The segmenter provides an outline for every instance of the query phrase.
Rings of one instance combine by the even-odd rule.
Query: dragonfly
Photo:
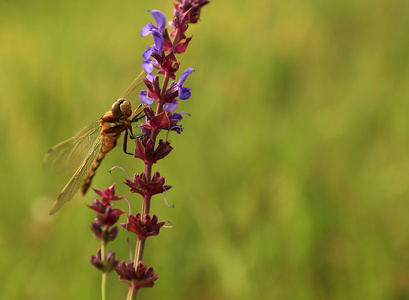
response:
[[[104,114],[99,121],[94,122],[82,130],[73,137],[56,145],[49,150],[45,156],[43,164],[45,170],[52,173],[58,173],[68,171],[75,171],[74,173],[55,201],[50,211],[50,215],[54,214],[65,204],[72,199],[79,190],[81,195],[85,195],[98,168],[107,153],[115,147],[122,132],[125,132],[123,149],[125,153],[132,154],[126,151],[128,134],[132,139],[136,138],[132,132],[132,123],[136,122],[144,117],[142,103],[133,113],[130,102],[126,99],[143,81],[143,76],[144,72],[142,72],[112,105],[111,109]]]

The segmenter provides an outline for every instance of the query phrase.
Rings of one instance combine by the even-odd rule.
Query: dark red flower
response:
[[[123,211],[119,209],[113,209],[109,201],[123,199],[124,197],[115,196],[114,188],[114,184],[106,188],[102,193],[100,190],[94,189],[97,194],[101,196],[101,201],[95,198],[92,202],[92,205],[88,206],[88,207],[97,212],[93,222],[90,226],[95,238],[106,243],[115,239],[118,233],[118,228],[116,227],[110,229],[118,220]]]
[[[135,140],[136,145],[134,155],[134,157],[142,160],[146,163],[153,164],[167,156],[173,149],[168,141],[164,142],[163,140],[160,140],[155,150],[153,148],[153,140],[147,137],[143,137],[145,138]],[[173,119],[171,123],[171,121],[167,115],[167,120],[169,120],[169,124],[175,125]]]
[[[121,224],[127,231],[132,232],[136,234],[140,240],[144,240],[150,236],[155,236],[159,234],[160,228],[167,222],[163,221],[158,223],[158,219],[156,215],[153,215],[152,220],[147,213],[142,221],[141,216],[141,212],[136,215],[128,215],[128,219],[126,224]]]
[[[161,74],[166,72],[173,80],[176,78],[176,77],[174,73],[178,71],[180,64],[176,58],[173,52],[172,52],[165,56],[161,62],[161,67],[163,69],[158,72]]]
[[[172,49],[173,44],[168,33],[167,29],[165,28],[162,34],[163,40],[163,51],[170,52]]]
[[[154,131],[158,132],[159,130],[164,129],[169,129],[170,123],[169,119],[167,116],[165,111],[161,111],[163,112],[157,115],[156,115],[151,119],[146,120],[145,122],[140,125],[140,127],[144,130],[149,132]]]
[[[165,103],[172,103],[175,98],[178,97],[178,86],[176,82],[172,81],[166,91],[163,99]]]
[[[168,116],[167,116],[165,111],[162,111],[160,114],[156,115],[150,120],[149,125],[151,126],[152,130],[158,131],[162,129],[169,129],[170,123]]]
[[[109,251],[106,255],[104,261],[102,261],[101,252],[101,248],[99,248],[97,252],[97,256],[90,256],[89,260],[93,266],[100,270],[104,273],[109,273],[118,265],[119,261],[115,256],[115,254],[113,251]]]
[[[145,136],[142,140],[136,139],[135,142],[136,145],[134,153],[134,157],[143,160],[144,162],[148,162],[149,161],[149,157],[146,153],[144,144],[146,144],[148,138],[146,137]]]
[[[176,33],[179,33],[179,40],[186,38],[184,33],[187,31],[190,21],[190,10],[188,9],[185,11],[183,11],[183,8],[179,10],[176,10],[176,6],[179,4],[174,3],[175,6],[173,19],[170,23],[170,27],[174,30],[170,34],[175,37]]]
[[[101,197],[101,203],[104,205],[108,204],[110,201],[114,201],[123,199],[125,197],[121,197],[115,196],[115,191],[114,189],[115,183],[105,189],[104,190],[103,192],[97,189],[93,188],[96,193]]]
[[[112,208],[111,204],[108,204],[104,205],[96,199],[93,200],[93,205],[89,206],[87,206],[97,212],[97,216],[95,217],[95,221],[101,226],[105,227],[109,227],[116,223],[119,218],[120,215],[124,213],[122,210],[118,209],[112,209]]]
[[[132,193],[138,193],[147,198],[151,197],[156,194],[162,193],[167,190],[169,190],[172,186],[168,185],[164,185],[165,181],[164,177],[160,176],[159,172],[156,171],[153,176],[152,179],[148,184],[145,173],[137,174],[134,175],[133,180],[127,179],[124,183],[129,186]]]
[[[180,54],[184,53],[186,50],[188,45],[192,38],[193,37],[190,37],[186,38],[183,42],[179,43],[175,46],[175,53]]]
[[[153,154],[152,161],[154,163],[155,163],[159,160],[162,159],[168,155],[173,149],[170,145],[170,142],[168,141],[159,140],[159,141],[158,145]]]
[[[152,119],[155,115],[155,113],[154,113],[152,108],[149,106],[144,108],[144,113],[146,117],[148,120]]]
[[[148,264],[144,265],[140,260],[137,265],[137,271],[135,271],[134,264],[135,263],[131,262],[125,263],[123,260],[119,265],[115,267],[115,270],[119,276],[119,280],[123,281],[128,282],[129,286],[135,291],[139,290],[141,288],[148,287],[152,287],[155,281],[159,278],[157,274],[155,275],[152,266],[147,270]]]
[[[159,76],[155,76],[152,81],[152,82],[148,79],[147,78],[143,78],[143,80],[147,88],[147,96],[150,98],[155,99],[159,101],[161,98],[161,89],[159,85]]]
[[[197,23],[200,17],[201,8],[210,2],[209,0],[177,0],[179,3],[174,2],[174,19],[176,14],[182,14],[190,10],[190,16],[189,23]]]

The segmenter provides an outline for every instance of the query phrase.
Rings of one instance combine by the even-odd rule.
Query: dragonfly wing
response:
[[[101,146],[101,140],[97,138],[92,146],[88,154],[83,162],[76,171],[64,188],[56,200],[50,212],[50,216],[51,215],[57,212],[62,206],[73,198],[80,188],[85,175],[90,168],[93,162],[96,158],[100,150]]]
[[[94,122],[73,137],[56,145],[48,151],[44,159],[43,166],[47,172],[58,173],[70,171],[74,171],[88,155],[91,148],[100,137],[100,122]]]
[[[129,100],[135,96],[136,90],[137,87],[143,83],[143,80],[145,72],[143,70],[139,75],[129,86],[121,95],[120,98],[125,98]]]

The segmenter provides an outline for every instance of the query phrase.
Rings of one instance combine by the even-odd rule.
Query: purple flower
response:
[[[156,53],[160,55],[161,55],[163,46],[163,38],[160,32],[156,30],[154,30],[151,32],[154,39],[154,45],[150,46],[152,47],[147,47],[147,50],[144,51],[142,55],[142,57],[146,59],[146,60],[153,54],[151,53]],[[156,60],[151,60],[154,62],[156,62]]]
[[[191,68],[188,68],[182,73],[179,79],[177,84],[178,88],[178,95],[181,100],[185,100],[190,98],[191,94],[190,90],[192,89],[190,88],[186,88],[182,86],[182,85],[189,75],[195,71]]]
[[[183,119],[182,114],[186,114],[190,116],[190,114],[186,113],[174,113],[169,117],[170,121],[170,130],[173,131],[177,132],[179,134],[181,133],[183,129],[182,126],[176,124]]]
[[[156,66],[157,62],[155,59],[151,59],[149,58],[152,52],[152,51],[149,47],[149,50],[145,50],[147,51],[143,52],[142,57],[145,58],[142,63],[142,67],[145,72],[149,75],[150,73],[151,75],[153,70],[155,64]]]
[[[155,26],[151,23],[150,23],[146,25],[142,28],[141,33],[142,36],[146,36],[154,30],[158,31],[162,34],[164,30],[166,25],[166,18],[164,14],[161,11],[157,10],[150,10],[151,13],[156,23],[156,26]]]
[[[162,35],[157,30],[153,30],[152,33],[154,40],[155,44],[150,47],[146,47],[148,49],[143,52],[142,57],[145,59],[142,63],[142,67],[144,71],[149,75],[153,72],[154,67],[158,65],[158,63],[156,59],[151,59],[149,58],[153,53],[158,54],[160,57],[162,53],[163,41]]]
[[[166,112],[171,112],[175,110],[177,108],[178,104],[178,100],[176,99],[174,99],[172,103],[166,103],[164,104],[164,108]]]
[[[178,106],[178,99],[174,99],[177,95],[181,100],[186,100],[190,98],[191,94],[191,88],[182,87],[184,82],[190,74],[195,71],[191,68],[187,68],[181,75],[178,82],[177,83],[173,82],[170,85],[166,93],[164,109],[168,112],[171,112],[175,110]]]
[[[159,64],[156,59],[150,59],[150,56],[154,53],[161,55],[163,50],[163,45],[164,41],[162,35],[165,29],[166,23],[166,18],[164,14],[158,10],[152,10],[150,11],[157,25],[155,26],[151,23],[144,26],[141,31],[141,36],[147,36],[148,34],[152,34],[155,43],[151,47],[147,47],[147,49],[143,52],[142,56],[145,60],[142,63],[142,67],[146,73],[151,74],[155,65]]]
[[[140,101],[147,105],[151,105],[154,101],[154,99],[149,97],[148,98],[147,91],[148,90],[141,90],[139,94],[139,97]]]

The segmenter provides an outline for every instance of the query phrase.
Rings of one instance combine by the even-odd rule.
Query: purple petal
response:
[[[152,47],[147,47],[147,51],[146,49],[142,54],[142,56],[144,59],[148,59],[152,53],[154,51],[150,48]]]
[[[191,91],[191,88],[179,87],[178,94],[179,98],[182,100],[186,100],[190,98],[191,94],[190,89]]]
[[[147,73],[149,74],[145,77],[152,83],[155,76],[151,73]]]
[[[173,126],[170,130],[177,132],[179,135],[182,131],[182,127],[178,125],[174,125],[176,126]]]
[[[189,75],[193,72],[194,72],[194,69],[192,68],[187,68],[181,75],[179,79],[178,84],[179,85],[181,86]]]
[[[151,13],[156,23],[157,29],[162,33],[166,25],[166,18],[164,14],[161,11],[157,10],[150,10]]]
[[[145,37],[146,36],[152,32],[152,30],[156,29],[156,27],[151,23],[150,23],[146,25],[141,29],[141,36]]]
[[[152,73],[154,67],[153,66],[152,61],[151,59],[147,59],[142,62],[142,67],[145,72],[149,74]]]
[[[160,32],[156,30],[153,30],[152,33],[152,35],[154,39],[156,52],[160,52],[162,51],[163,43],[163,38]]]
[[[164,109],[168,112],[174,111],[177,107],[178,106],[178,102],[177,99],[174,99],[172,103],[165,103],[164,105]]]
[[[172,119],[182,120],[183,118],[181,114],[182,113],[173,113],[171,119],[174,120]]]
[[[181,100],[185,100],[190,98],[191,94],[190,90],[192,89],[190,88],[186,88],[182,86],[182,85],[189,75],[194,71],[192,68],[188,68],[182,73],[179,79],[177,84],[178,86],[178,95]]]
[[[147,95],[147,90],[141,90],[139,94],[139,97],[140,101],[147,105],[151,105],[154,101],[154,99],[153,98],[149,98]]]

